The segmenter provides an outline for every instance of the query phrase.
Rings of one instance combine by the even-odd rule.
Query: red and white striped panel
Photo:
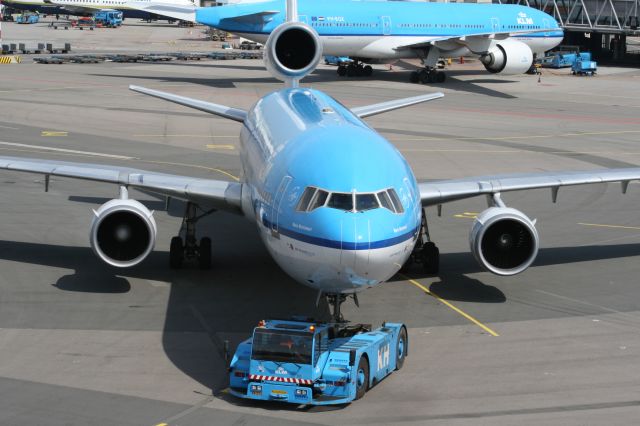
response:
[[[249,377],[250,380],[254,380],[271,381],[278,382],[291,383],[307,385],[313,385],[313,380],[294,378],[278,377],[272,376],[260,375],[250,374]]]

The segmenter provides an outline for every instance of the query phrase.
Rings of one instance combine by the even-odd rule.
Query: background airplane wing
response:
[[[185,176],[165,174],[129,168],[87,163],[78,163],[14,157],[0,157],[0,170],[8,170],[35,173],[47,176],[56,176],[116,184],[138,189],[157,194],[194,202],[204,207],[213,208],[241,214],[241,200],[242,184],[238,182],[230,182],[218,180],[193,178]]]
[[[178,5],[160,2],[138,2],[134,1],[126,4],[130,8],[150,13],[185,21],[196,22],[195,16],[196,12],[196,7],[194,6]]]
[[[626,193],[629,182],[635,180],[640,180],[640,168],[622,168],[620,169],[605,169],[589,171],[580,171],[518,174],[487,176],[450,180],[444,180],[420,183],[419,187],[422,204],[428,206],[484,195],[491,195],[503,192],[544,188],[550,188],[552,192],[552,198],[555,203],[559,187],[578,185],[613,182],[621,182],[622,193]]]
[[[461,36],[452,36],[426,37],[422,40],[418,39],[415,43],[398,45],[395,50],[419,49],[431,46],[436,46],[445,50],[451,50],[456,47],[472,45],[476,50],[483,45],[489,46],[491,40],[501,40],[513,36],[559,31],[559,28],[544,28],[542,29],[520,30],[514,30],[503,32],[485,32]]]

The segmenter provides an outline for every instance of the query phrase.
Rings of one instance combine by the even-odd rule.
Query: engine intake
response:
[[[481,213],[474,222],[469,237],[471,251],[480,265],[489,271],[498,275],[508,276],[518,274],[528,268],[537,256],[539,244],[539,237],[533,222],[525,215],[516,209],[503,207],[492,207]]]
[[[154,248],[157,231],[156,224],[151,212],[138,201],[127,199],[115,199],[103,204],[96,212],[90,229],[90,240],[91,246],[98,257],[105,262],[116,267],[129,267],[137,265],[145,259]]]
[[[490,48],[488,53],[480,57],[482,63],[489,72],[507,74],[522,74],[529,70],[533,63],[533,52],[529,46],[519,41],[510,39],[506,39],[497,42]]]
[[[268,71],[277,78],[284,81],[302,78],[313,71],[321,60],[322,54],[322,45],[319,37],[315,30],[308,25],[300,22],[291,22],[280,25],[273,31],[266,42],[264,60]]]

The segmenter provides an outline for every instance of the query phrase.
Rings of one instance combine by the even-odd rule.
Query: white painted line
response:
[[[0,128],[7,129],[15,130],[19,130],[19,128],[7,126],[0,125]]]
[[[101,157],[117,159],[128,160],[136,160],[137,158],[133,157],[110,154],[86,151],[74,150],[44,146],[32,145],[17,143],[8,142],[4,142],[0,141],[0,145],[5,146],[24,148],[35,149],[46,151],[65,152],[63,153],[79,154],[89,156]]]

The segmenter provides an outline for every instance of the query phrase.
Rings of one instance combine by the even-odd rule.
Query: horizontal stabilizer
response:
[[[155,90],[132,85],[128,87],[134,91],[162,99],[195,109],[212,114],[216,115],[236,121],[243,122],[246,118],[247,112],[243,110],[222,105],[194,99],[156,90]]]
[[[444,96],[444,93],[439,92],[423,95],[422,95],[375,104],[353,108],[350,110],[359,117],[362,118],[398,109],[440,98]]]
[[[129,8],[180,20],[192,22],[196,22],[195,16],[196,12],[196,6],[181,5],[177,5],[166,2],[152,2],[134,1],[126,3]]]

